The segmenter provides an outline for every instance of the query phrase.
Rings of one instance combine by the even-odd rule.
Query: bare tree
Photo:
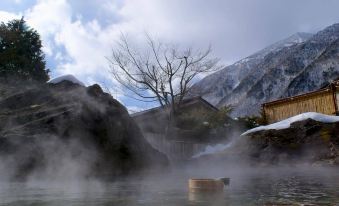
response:
[[[218,65],[218,59],[209,57],[211,51],[210,47],[203,51],[195,50],[190,48],[181,50],[174,46],[155,41],[148,35],[146,35],[147,43],[147,50],[141,53],[135,49],[133,49],[125,36],[121,35],[120,41],[118,42],[117,47],[112,49],[112,56],[108,59],[113,76],[121,85],[129,90],[136,96],[138,100],[151,102],[156,101],[163,107],[170,108],[173,113],[180,107],[184,98],[188,95],[192,84],[199,74],[215,71],[220,68]]]

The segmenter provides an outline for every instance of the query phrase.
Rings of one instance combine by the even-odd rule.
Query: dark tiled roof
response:
[[[207,101],[200,96],[198,96],[196,97],[188,98],[183,100],[182,105],[184,107],[191,105],[195,103],[200,102],[202,103],[213,110],[217,111],[219,109],[217,108]],[[150,109],[139,112],[138,112],[131,114],[131,117],[142,116],[140,115],[155,113],[162,110],[163,108],[160,106],[161,107],[157,107]]]

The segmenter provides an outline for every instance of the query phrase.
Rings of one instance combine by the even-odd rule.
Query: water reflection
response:
[[[192,173],[184,172],[179,173],[168,174],[157,177],[154,176],[145,178],[133,179],[127,179],[116,182],[101,183],[97,182],[68,182],[48,183],[44,182],[20,183],[0,183],[0,205],[20,206],[33,205],[43,206],[48,205],[73,205],[77,206],[90,205],[100,206],[113,205],[123,205],[127,206],[136,205],[161,205],[165,206],[176,205],[224,205],[300,205],[304,204],[323,205],[339,205],[339,174],[326,174],[314,173],[310,174],[300,173],[278,174],[269,172],[267,173],[255,173],[248,175],[228,174],[231,179],[231,184],[225,187],[223,191],[210,193],[202,192],[189,192],[187,186],[187,182]]]
[[[188,194],[188,198],[189,202],[193,205],[203,204],[208,205],[206,204],[213,205],[226,205],[222,203],[227,203],[227,194],[222,191],[209,192],[205,191],[201,192],[194,191],[196,192],[189,191]],[[214,204],[211,204],[212,203]]]

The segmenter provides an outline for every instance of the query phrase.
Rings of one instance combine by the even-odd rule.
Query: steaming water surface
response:
[[[158,176],[154,175],[142,178],[124,179],[114,182],[109,182],[101,183],[94,181],[86,181],[80,182],[64,181],[54,182],[32,181],[28,183],[5,183],[1,183],[0,198],[0,205],[75,205],[79,206],[86,205],[186,205],[255,205],[292,204],[297,203],[297,205],[305,203],[319,205],[339,205],[339,175],[335,172],[331,173],[322,171],[304,172],[290,172],[286,170],[282,172],[260,170],[252,173],[240,171],[226,172],[219,171],[212,174],[207,172],[178,171]],[[222,174],[227,174],[231,179],[231,184],[221,193],[205,194],[207,193],[188,193],[187,182],[189,177],[201,177],[206,174],[210,177]]]

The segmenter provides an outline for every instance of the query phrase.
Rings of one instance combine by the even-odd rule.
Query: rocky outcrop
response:
[[[1,83],[0,88],[0,158],[1,162],[0,169],[1,174],[10,178],[24,178],[34,176],[39,177],[45,174],[47,178],[71,176],[69,177],[108,177],[132,173],[155,166],[159,167],[167,165],[167,159],[163,154],[152,148],[144,138],[136,124],[129,116],[127,111],[121,104],[106,93],[97,85],[86,87],[67,81],[63,81],[56,84],[28,85],[24,83],[16,84]]]
[[[288,163],[286,164],[301,163],[317,163],[334,165],[333,164],[339,165],[339,123],[323,123],[310,119],[305,120],[292,123],[289,128],[277,130],[264,130],[255,132],[241,137],[247,140],[247,146],[243,151],[247,151],[252,161],[250,162],[273,164]]]

